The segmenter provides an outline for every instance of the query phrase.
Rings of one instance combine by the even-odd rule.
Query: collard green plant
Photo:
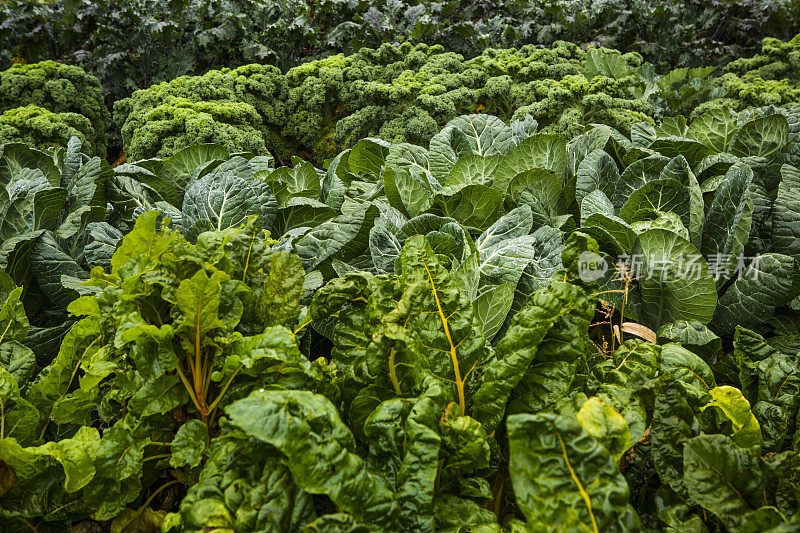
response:
[[[67,304],[83,292],[78,283],[89,277],[89,269],[96,264],[107,264],[122,234],[106,222],[106,179],[112,174],[108,164],[97,157],[91,158],[82,153],[82,145],[78,137],[72,137],[66,147],[52,152],[43,152],[18,143],[0,145],[0,170],[4,184],[3,192],[0,255],[4,270],[24,289],[23,301],[34,328],[30,342],[35,347],[48,342],[43,338],[63,336]],[[55,349],[41,347],[51,358],[58,350],[57,343]]]

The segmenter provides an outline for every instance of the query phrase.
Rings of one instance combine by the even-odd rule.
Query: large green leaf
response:
[[[773,251],[794,256],[800,255],[800,170],[785,164],[781,169],[782,178],[772,210],[771,241]]]
[[[753,156],[762,157],[769,161],[777,157],[788,141],[788,135],[789,131],[787,119],[783,115],[775,113],[752,119],[744,124],[735,134],[731,142],[731,154],[741,157]]]
[[[465,226],[482,229],[487,227],[497,219],[502,202],[502,195],[496,188],[478,184],[470,184],[458,189],[444,188],[437,192],[432,209],[434,213],[455,219]]]
[[[193,236],[208,230],[219,230],[241,226],[250,215],[257,215],[264,229],[270,228],[277,211],[277,202],[268,186],[258,180],[238,177],[231,172],[213,172],[191,183],[186,191],[182,209],[182,226]]]
[[[783,254],[767,253],[757,257],[748,265],[737,265],[738,277],[719,298],[719,302],[709,327],[721,334],[731,334],[737,325],[749,328],[765,322],[774,314],[776,308],[787,303],[796,296],[799,290],[798,281],[799,272],[797,259]]]
[[[578,167],[576,173],[575,195],[578,205],[581,205],[584,198],[595,190],[601,190],[609,199],[613,196],[619,177],[619,172],[616,163],[610,155],[603,150],[599,149],[588,154]]]
[[[521,172],[532,169],[546,169],[554,172],[563,180],[566,167],[566,141],[558,135],[536,134],[523,141],[506,153],[504,158],[493,174],[494,186],[497,190],[504,192],[513,178]]]
[[[179,150],[165,160],[158,176],[164,176],[180,194],[186,189],[195,173],[216,160],[227,160],[230,154],[222,146],[214,144],[197,144]],[[156,191],[159,187],[154,187]]]
[[[295,481],[283,457],[268,445],[260,441],[237,438],[233,435],[212,441],[208,457],[196,483],[190,486],[186,496],[179,505],[183,532],[201,533],[210,527],[235,531],[285,531],[300,527],[313,519],[315,515],[312,496],[301,489]],[[238,497],[230,498],[235,493]]]
[[[429,156],[431,172],[439,181],[443,181],[460,158],[466,155],[473,154],[480,156],[484,156],[503,153],[508,146],[512,145],[512,132],[510,127],[497,117],[488,114],[461,115],[449,122],[442,131],[437,134],[431,139]]]
[[[307,492],[327,495],[342,509],[355,517],[384,528],[396,528],[402,508],[424,497],[426,491],[432,505],[433,477],[429,478],[424,493],[409,494],[409,499],[393,493],[379,475],[371,471],[355,451],[355,441],[349,430],[342,422],[334,406],[324,397],[305,391],[257,391],[229,406],[226,410],[233,424],[252,436],[275,447],[283,453],[297,483]],[[421,474],[423,468],[435,473],[436,453],[408,457],[421,462],[415,466]],[[438,443],[438,435],[427,433],[425,440],[409,441],[409,446],[420,447],[420,451]],[[423,530],[431,529],[430,515],[418,514],[415,519]],[[416,438],[421,439],[424,435],[418,434]]]
[[[628,502],[629,488],[610,452],[586,432],[574,418],[546,413],[535,415],[516,415],[509,417],[508,426],[510,457],[510,472],[518,505],[528,521],[529,528],[543,530],[554,527],[567,530],[584,531],[634,531],[639,529],[639,518]]]
[[[649,182],[660,178],[665,167],[670,162],[669,158],[662,156],[651,156],[637,161],[628,166],[622,173],[617,181],[610,197],[615,207],[619,210],[624,205],[632,193]]]
[[[739,261],[741,261],[750,232],[752,221],[753,204],[749,189],[754,174],[748,165],[733,165],[728,172],[725,180],[717,191],[705,219],[700,250],[712,263],[717,284],[720,287],[732,277]]]
[[[475,394],[472,415],[491,431],[502,421],[509,398],[519,385],[516,395],[524,397],[525,405],[539,410],[551,405],[565,394],[572,381],[577,364],[583,354],[581,350],[581,326],[587,325],[593,306],[580,288],[563,282],[552,282],[549,287],[538,290],[531,296],[529,304],[515,315],[510,326],[497,345],[495,359],[486,368],[482,384]],[[562,344],[571,334],[577,337]]]
[[[631,256],[642,261],[637,289],[645,324],[656,331],[661,325],[678,320],[696,320],[704,324],[710,321],[717,306],[717,297],[714,281],[710,274],[707,264],[696,248],[673,232],[661,229],[653,229],[641,233],[638,237]]]
[[[702,435],[689,440],[684,447],[684,484],[692,501],[715,514],[729,530],[736,530],[741,526],[751,509],[759,507],[764,501],[766,489],[762,488],[763,479],[759,459],[758,448],[741,449],[729,438],[723,435]]]

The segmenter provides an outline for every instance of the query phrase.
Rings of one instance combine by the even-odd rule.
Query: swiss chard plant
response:
[[[254,217],[240,228],[201,233],[193,245],[152,211],[142,215],[111,258],[109,272],[95,266],[90,280],[80,286],[87,294],[69,304],[70,312],[80,319],[67,334],[54,361],[41,369],[20,342],[28,326],[18,301],[21,289],[12,290],[3,312],[8,318],[8,335],[3,338],[3,415],[4,438],[0,442],[0,459],[13,473],[13,482],[1,494],[4,520],[28,516],[35,506],[37,516],[58,520],[90,512],[100,519],[113,518],[159,477],[165,466],[184,470],[166,484],[190,481],[192,468],[199,464],[207,438],[217,433],[220,407],[258,387],[321,388],[326,364],[310,362],[299,350],[292,330],[298,323],[304,276],[299,258],[286,252],[274,252]],[[46,489],[52,496],[45,504],[36,503],[34,494]]]

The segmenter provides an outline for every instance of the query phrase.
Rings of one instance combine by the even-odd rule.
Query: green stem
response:
[[[233,380],[239,372],[243,367],[243,365],[240,365],[227,381],[224,386],[220,393],[214,401],[209,407],[208,413],[209,419],[232,383]]]
[[[156,460],[164,458],[168,458],[172,456],[169,452],[165,454],[160,454],[147,457],[142,460],[142,462],[144,462],[152,460]]]
[[[145,502],[139,509],[137,512],[137,516],[144,512],[144,511],[150,504],[155,497],[156,496],[165,489],[170,486],[180,482],[177,480],[173,480],[166,483],[160,487],[155,491],[153,493]]]
[[[59,400],[65,396],[71,387],[73,381],[87,353],[97,341],[101,339],[103,335],[100,335],[91,342],[84,350],[76,364],[71,374],[70,379],[64,391],[64,393],[59,396]],[[52,407],[46,421],[42,429],[39,439],[41,440],[44,438],[46,430],[49,424],[50,418],[52,414]]]
[[[176,368],[177,372],[187,391],[194,405],[198,411],[202,414],[203,410],[200,406],[194,393],[194,391],[191,385],[179,366]]]

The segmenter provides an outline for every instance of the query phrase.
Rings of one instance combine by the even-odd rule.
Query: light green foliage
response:
[[[571,417],[548,414],[534,415],[514,415],[508,419],[512,479],[517,500],[531,530],[544,531],[553,526],[578,531],[635,531],[639,529],[638,516],[628,502],[629,493],[627,484],[610,453]]]
[[[800,503],[799,230],[800,104],[742,109],[742,94],[689,113],[719,95],[707,69],[680,69],[658,77],[640,55],[558,42],[550,48],[491,50],[469,61],[435,46],[385,46],[304,64],[283,75],[270,67],[250,66],[187,77],[138,93],[118,106],[133,157],[170,155],[121,163],[114,168],[82,154],[77,136],[64,149],[42,152],[18,143],[0,145],[0,258],[7,273],[0,275],[0,525],[26,521],[44,532],[109,520],[110,530],[177,531],[550,531],[794,531]],[[297,155],[318,158],[335,155],[320,168]],[[785,52],[784,44],[770,41],[773,57]],[[613,264],[628,257],[639,271]]]
[[[290,530],[293,526],[298,527],[314,518],[314,510],[311,495],[302,490],[294,480],[286,464],[286,460],[262,442],[244,439],[232,435],[215,442],[197,483],[192,486],[180,506],[183,530],[189,532],[202,532],[211,527],[236,531],[254,531],[273,532]]]
[[[185,76],[136,92],[130,97],[116,102],[114,108],[115,118],[122,130],[123,141],[130,159],[171,155],[181,148],[201,142],[215,142],[223,145],[232,152],[247,151],[264,152],[264,141],[271,148],[276,148],[278,128],[286,122],[286,82],[279,70],[272,66],[255,64],[232,69],[213,70],[202,76]]]
[[[24,65],[16,65],[0,73],[0,112],[26,105],[37,106],[61,116],[60,122],[69,124],[81,132],[91,154],[105,155],[106,137],[106,127],[110,125],[110,117],[104,101],[102,89],[98,80],[79,67],[48,61]],[[46,143],[54,143],[56,138],[52,133],[45,137]],[[82,115],[87,121],[80,121],[71,114]],[[66,141],[70,135],[61,134],[61,138]],[[40,125],[37,129],[47,131]]]
[[[189,99],[173,97],[147,111],[143,118],[141,126],[137,126],[132,123],[123,127],[123,137],[129,139],[126,143],[128,154],[132,159],[169,156],[181,149],[197,143],[218,143],[233,152],[243,151],[258,152],[265,152],[263,135],[260,129],[261,119],[255,108],[248,104],[228,101],[201,101],[193,102]]]
[[[0,143],[23,143],[31,147],[41,150],[52,150],[64,146],[73,136],[79,138],[87,154],[95,153],[92,142],[96,140],[94,128],[89,119],[82,115],[70,112],[55,113],[34,105],[10,109],[0,114]]]
[[[12,291],[0,314],[8,334],[0,348],[0,427],[0,458],[12,473],[11,482],[0,495],[3,519],[49,515],[49,520],[63,520],[76,513],[92,513],[99,519],[112,519],[140,494],[143,480],[169,465],[187,474],[203,461],[220,407],[258,387],[315,388],[325,364],[313,364],[301,354],[291,331],[298,319],[303,273],[299,260],[290,260],[288,252],[275,252],[253,216],[242,227],[202,233],[193,245],[159,221],[158,211],[144,213],[110,259],[108,272],[97,266],[82,290],[86,295],[70,303],[69,311],[81,318],[67,333],[55,358],[32,378],[33,364],[19,340],[28,328],[18,302],[20,288]],[[44,487],[54,495],[42,506],[32,502],[33,487]],[[259,310],[278,307],[282,310],[267,317]],[[102,434],[93,426],[101,419]]]
[[[354,144],[359,139],[372,136],[393,142],[408,142],[425,145],[444,124],[459,115],[481,111],[508,120],[533,116],[547,131],[571,136],[582,131],[590,122],[605,122],[624,130],[636,121],[649,120],[656,113],[652,104],[640,99],[644,84],[637,71],[642,59],[636,54],[619,55],[602,49],[595,53],[617,57],[623,66],[614,71],[600,69],[584,76],[586,53],[573,44],[558,41],[548,50],[526,45],[520,49],[489,50],[470,60],[436,46],[402,44],[398,47],[386,44],[374,50],[365,48],[350,56],[338,55],[294,67],[283,76],[266,66],[251,65],[233,70],[212,71],[203,76],[184,77],[140,91],[115,105],[115,117],[123,132],[123,141],[130,157],[135,158],[156,154],[169,155],[176,133],[162,129],[152,131],[145,150],[137,132],[154,120],[150,113],[176,96],[193,102],[214,101],[252,104],[262,119],[266,146],[286,158],[295,150],[319,162]]]

